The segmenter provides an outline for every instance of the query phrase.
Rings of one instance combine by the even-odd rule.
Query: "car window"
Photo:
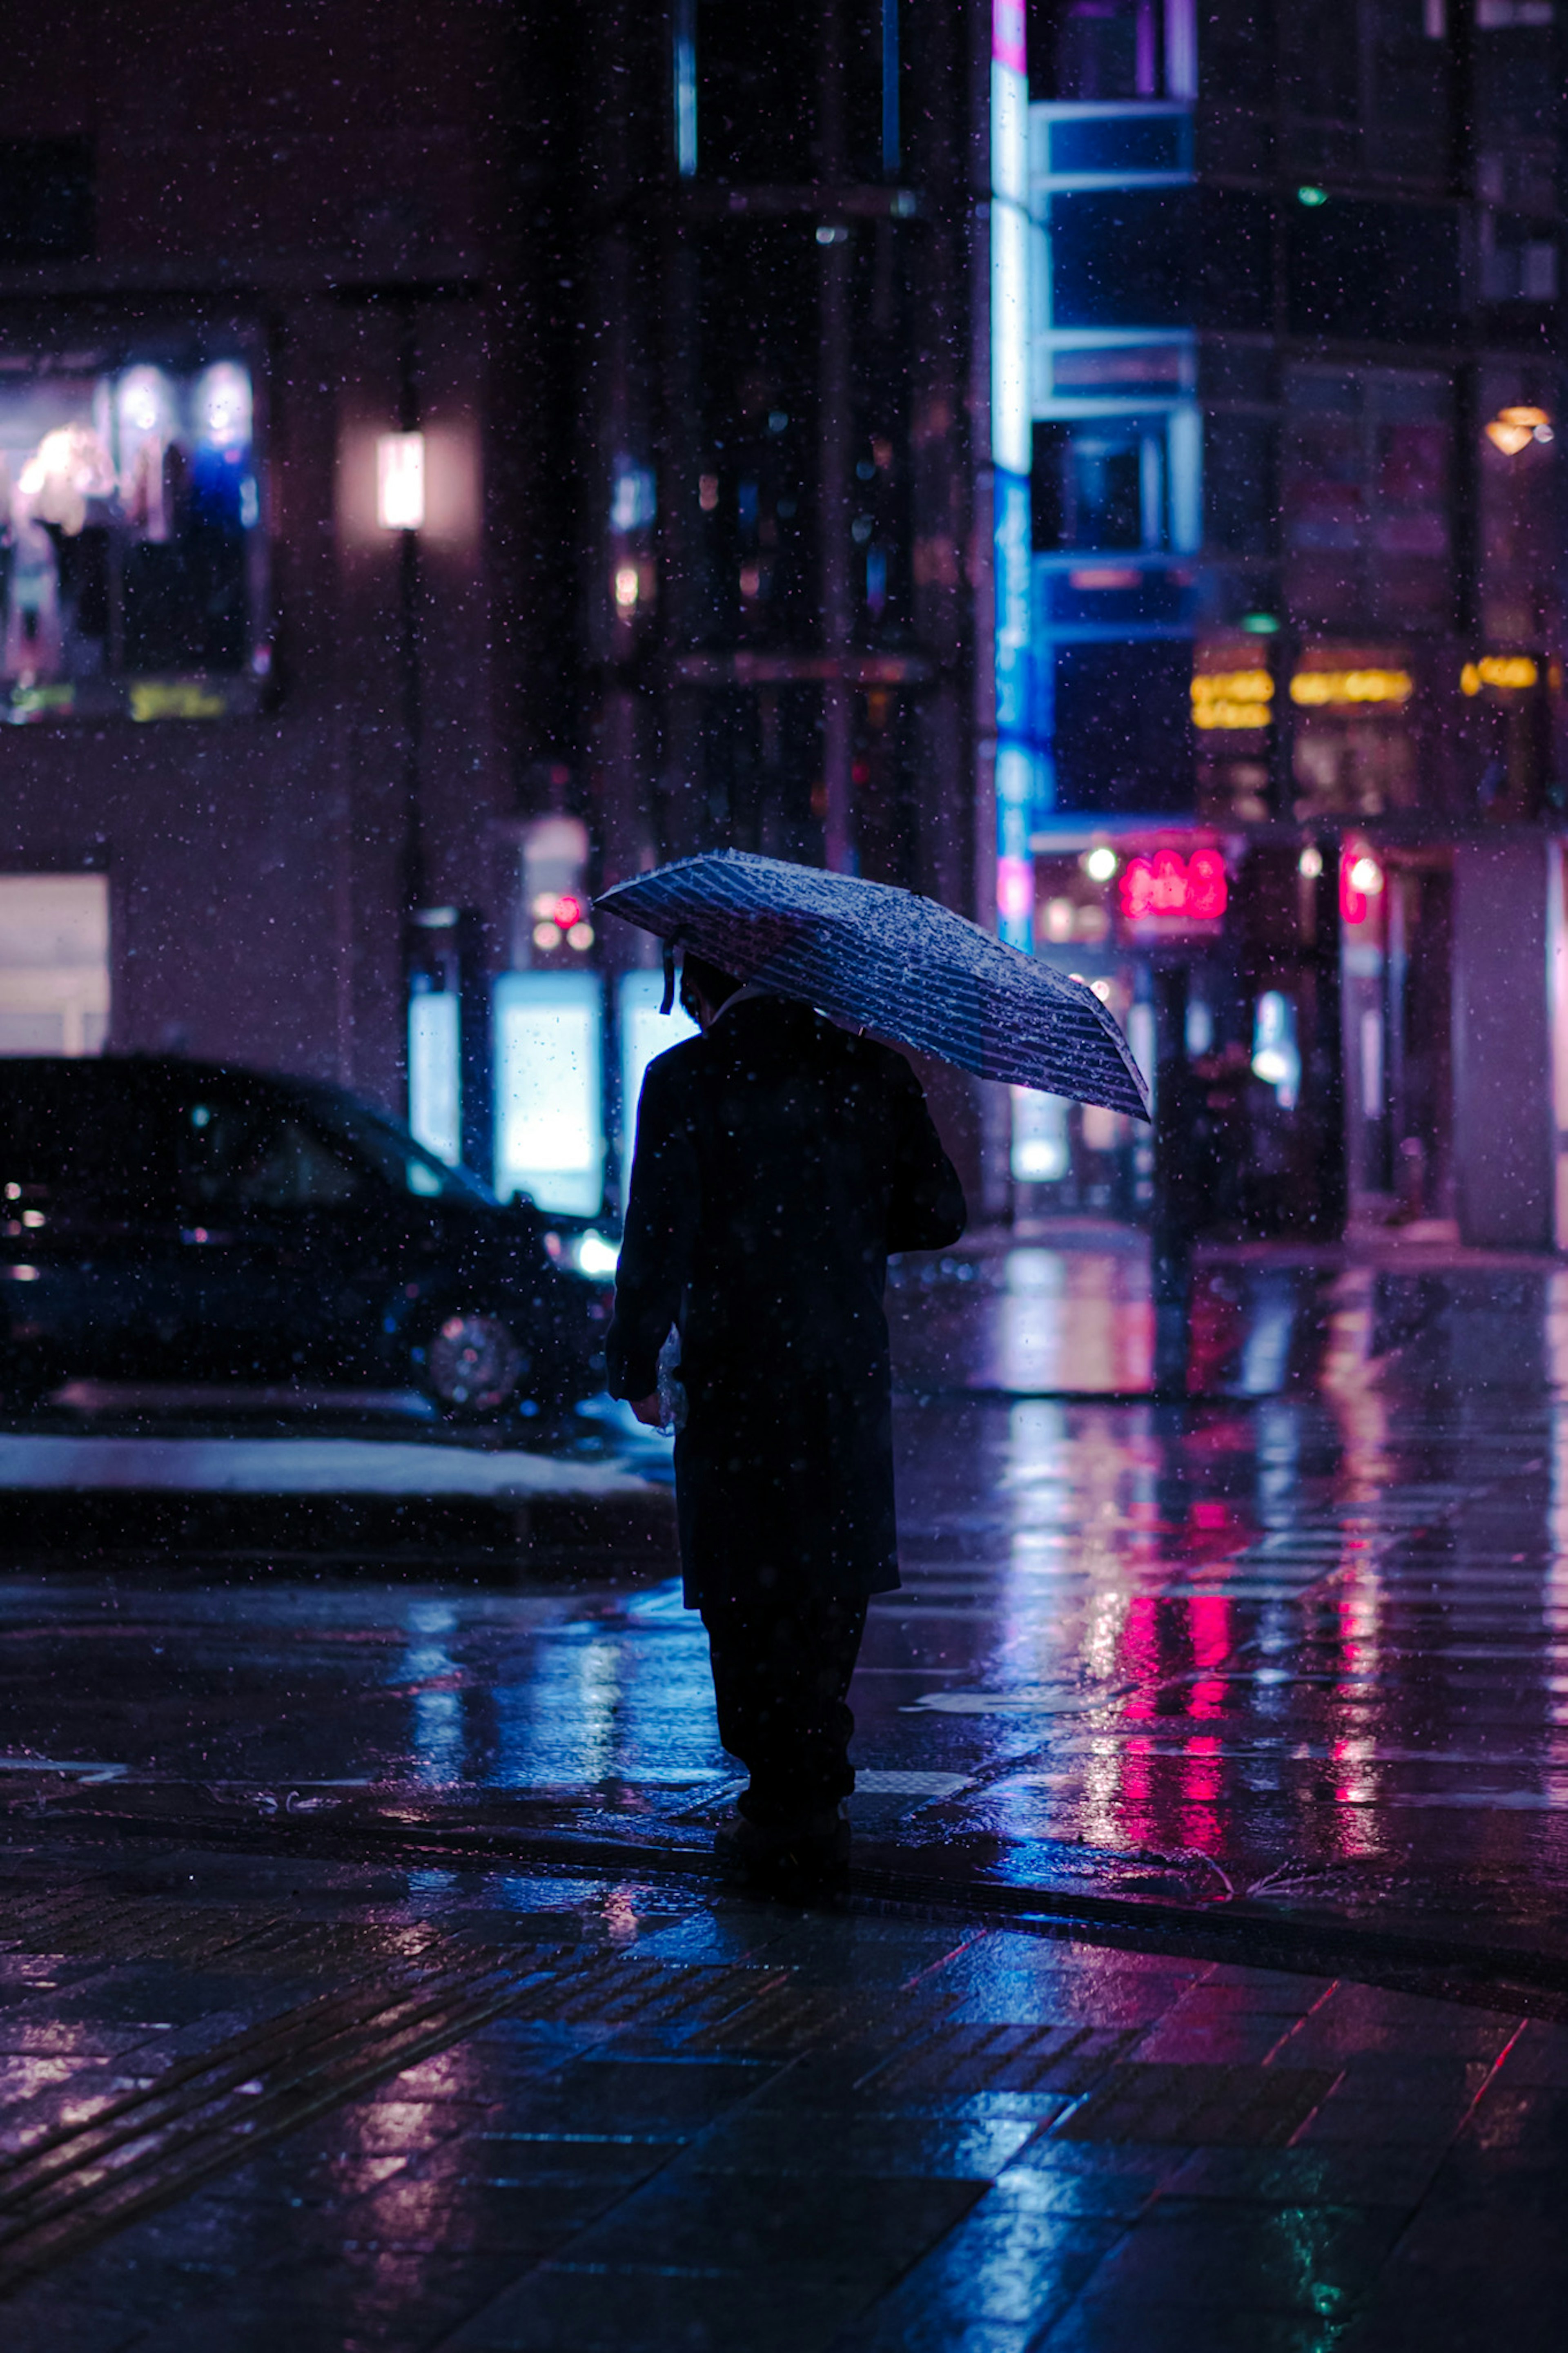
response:
[[[125,1197],[172,1203],[175,1172],[170,1103],[151,1075],[132,1063],[103,1060],[18,1060],[0,1062],[0,1187],[11,1198]]]
[[[348,1096],[323,1092],[310,1105],[328,1131],[341,1136],[394,1187],[417,1197],[468,1203],[493,1203],[493,1197],[468,1170],[447,1166],[398,1127]]]
[[[360,1173],[301,1121],[269,1104],[247,1104],[208,1092],[186,1104],[181,1124],[182,1193],[192,1206],[291,1210],[336,1207],[349,1202],[362,1187]]]

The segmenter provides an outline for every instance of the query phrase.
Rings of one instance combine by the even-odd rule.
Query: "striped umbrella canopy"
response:
[[[675,946],[684,946],[740,978],[979,1075],[1149,1119],[1143,1080],[1116,1021],[1089,987],[1012,948],[936,902],[910,892],[750,853],[723,850],[676,861],[613,887],[595,902],[662,938],[668,976]]]

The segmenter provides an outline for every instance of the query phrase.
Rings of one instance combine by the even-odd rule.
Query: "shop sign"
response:
[[[1268,727],[1272,723],[1273,678],[1267,669],[1257,667],[1228,671],[1197,671],[1191,681],[1191,707],[1193,724],[1200,730],[1255,730]]]
[[[1228,883],[1223,855],[1214,849],[1197,849],[1188,856],[1165,849],[1131,858],[1121,871],[1119,887],[1121,916],[1129,924],[1158,931],[1184,929],[1187,925],[1217,923],[1224,916],[1228,900]]]
[[[1403,669],[1367,668],[1338,670],[1300,670],[1292,676],[1289,685],[1290,701],[1300,707],[1402,705],[1414,693],[1414,679]]]
[[[1521,691],[1532,688],[1539,682],[1539,666],[1532,658],[1519,656],[1490,656],[1463,666],[1460,676],[1461,691],[1468,697],[1473,697],[1488,686],[1507,691]]]

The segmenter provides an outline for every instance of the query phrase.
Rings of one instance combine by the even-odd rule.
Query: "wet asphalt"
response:
[[[1110,1900],[1248,1906],[1462,1933],[1568,1955],[1568,1572],[1563,1562],[1568,1449],[1558,1357],[1568,1359],[1568,1275],[1532,1267],[1329,1268],[1237,1261],[1205,1273],[1189,1406],[1139,1398],[1150,1320],[1142,1261],[1093,1242],[1062,1252],[1030,1246],[910,1272],[894,1296],[903,1591],[875,1603],[856,1689],[857,1825],[866,1852],[925,1872]],[[480,1478],[513,1495],[581,1488],[584,1529],[635,1494],[650,1514],[630,1558],[571,1546],[404,1556],[390,1578],[367,1556],[177,1546],[124,1557],[95,1540],[17,1567],[0,1587],[7,1781],[49,1804],[95,1788],[219,1793],[225,1803],[356,1810],[407,1802],[456,1818],[701,1845],[737,1785],[716,1736],[700,1625],[681,1606],[668,1538],[668,1456],[608,1411],[535,1452],[461,1448],[406,1419],[322,1430],[304,1419],[197,1438],[86,1412],[31,1446],[109,1447],[119,1468],[191,1451],[217,1480],[321,1483],[352,1455],[414,1483]],[[1074,1374],[1070,1394],[1047,1394],[1042,1369]]]
[[[1202,1270],[1188,1404],[1150,1400],[1147,1266],[1130,1240],[1089,1233],[908,1270],[894,1295],[903,1590],[875,1604],[857,1687],[857,1878],[837,1904],[808,1911],[727,1894],[709,1874],[710,1832],[739,1785],[715,1735],[701,1638],[670,1573],[668,1457],[604,1412],[568,1430],[463,1447],[397,1409],[237,1412],[89,1399],[0,1440],[15,1533],[18,1451],[48,1439],[118,1449],[111,1496],[205,1446],[207,1490],[281,1486],[325,1481],[345,1449],[400,1449],[521,1511],[488,1546],[276,1546],[255,1529],[116,1545],[111,1520],[15,1549],[0,1589],[5,1914],[0,1915],[0,2277],[24,2348],[235,2345],[521,2347],[1088,2348],[1294,2353],[1560,2342],[1568,2116],[1568,1273],[1414,1248],[1369,1262],[1235,1253]],[[531,1514],[544,1488],[582,1517],[542,1547]],[[596,1514],[641,1510],[636,1544],[595,1545]]]

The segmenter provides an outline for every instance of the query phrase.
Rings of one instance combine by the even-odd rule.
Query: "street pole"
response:
[[[823,228],[818,396],[821,628],[826,673],[823,685],[822,737],[826,867],[843,873],[856,869],[856,838],[852,783],[855,691],[848,676],[852,630],[849,517],[854,419],[850,376],[850,310],[852,248],[844,221],[831,219]],[[842,35],[838,0],[824,0],[821,15],[822,59],[819,172],[823,186],[835,191],[847,175],[842,87]]]
[[[1182,1402],[1187,1398],[1190,1366],[1194,1225],[1195,1221],[1192,1082],[1186,1060],[1187,968],[1184,962],[1156,963],[1152,976],[1156,1037],[1154,1167],[1151,1273],[1154,1313],[1153,1396],[1161,1401]]]

